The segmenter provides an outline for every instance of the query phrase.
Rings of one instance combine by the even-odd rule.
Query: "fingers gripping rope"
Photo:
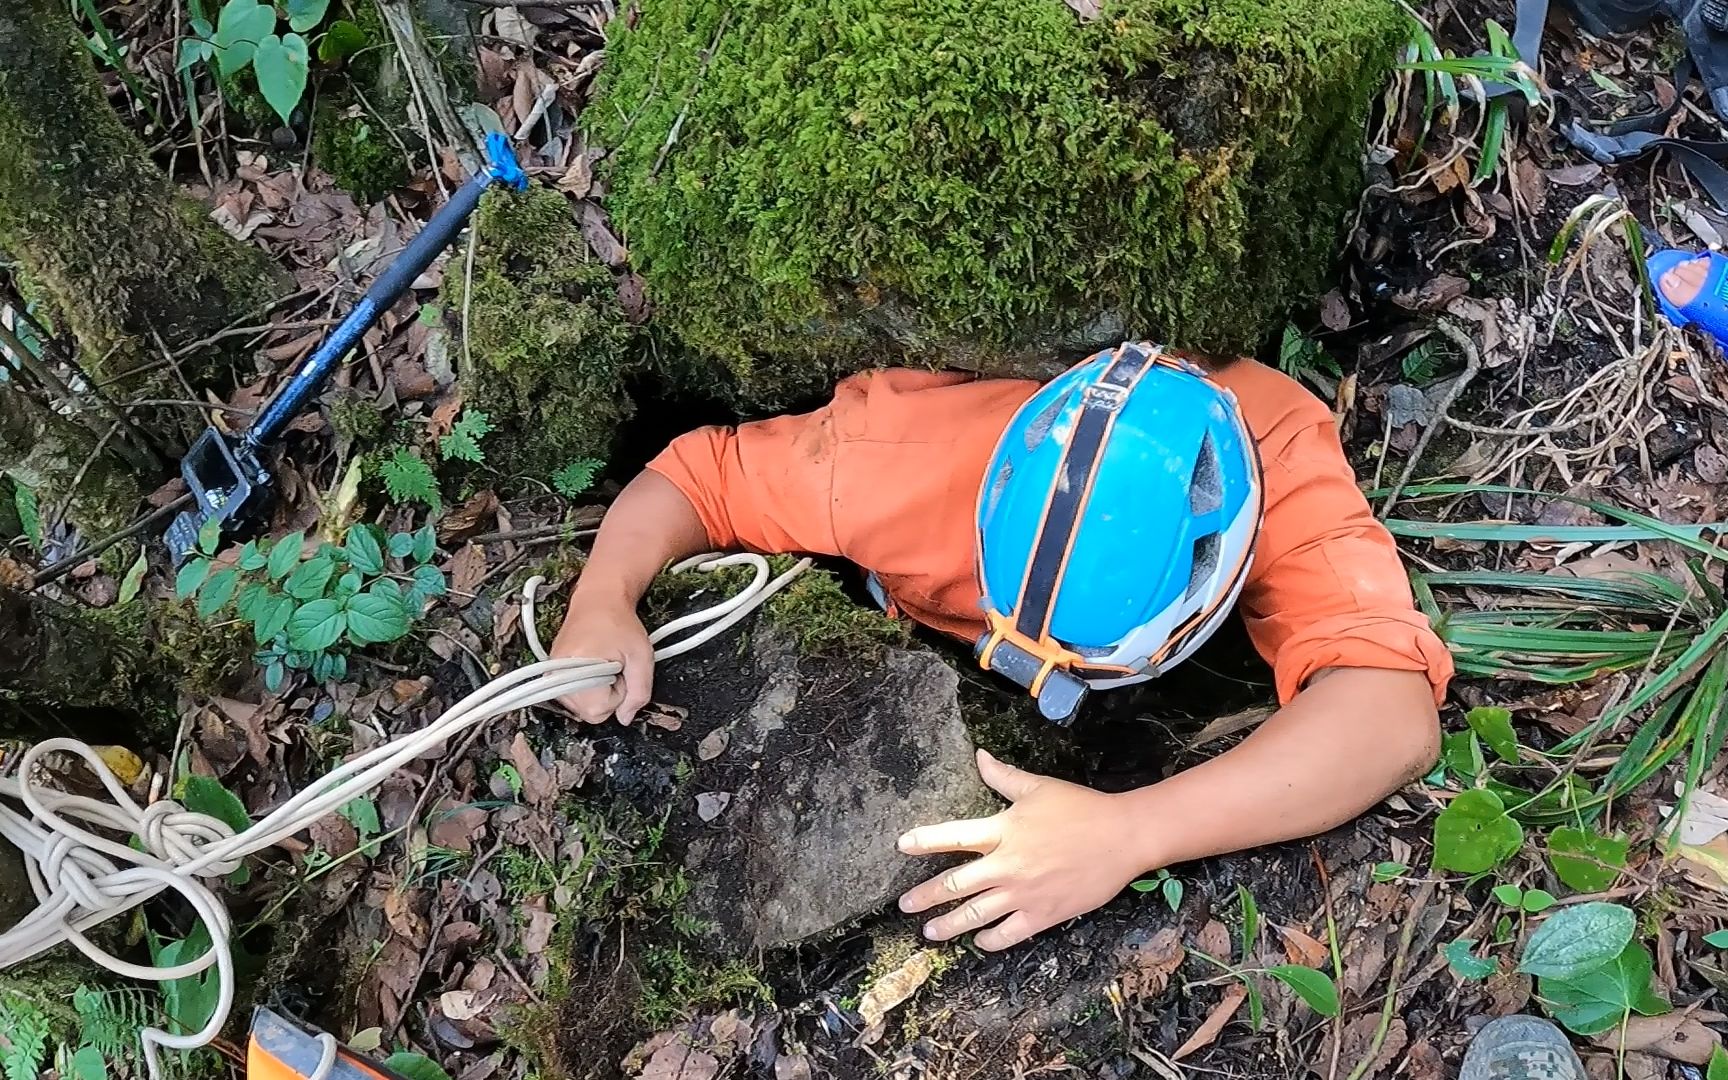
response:
[[[230,920],[224,904],[206,882],[233,873],[245,857],[271,847],[377,786],[392,772],[471,727],[526,708],[610,683],[622,670],[618,662],[581,658],[550,659],[539,638],[533,614],[541,577],[524,584],[520,624],[536,662],[502,676],[462,699],[426,728],[400,736],[346,762],[238,834],[223,822],[164,798],[141,808],[93,749],[76,740],[57,738],[34,745],[20,757],[14,777],[0,777],[0,836],[21,850],[38,907],[0,937],[0,970],[13,966],[66,941],[109,972],[140,980],[171,981],[217,968],[219,987],[218,1008],[201,1030],[183,1036],[148,1027],[140,1035],[151,1076],[160,1076],[160,1048],[185,1050],[207,1045],[226,1024],[235,992]],[[208,929],[212,945],[200,956],[173,966],[137,965],[110,954],[85,936],[89,929],[171,889],[182,897]],[[750,565],[755,577],[739,594],[669,623],[649,635],[659,662],[698,648],[745,618],[812,565],[807,558],[775,578],[763,556],[699,556],[673,566],[672,573]],[[61,752],[81,758],[105,789],[107,800],[67,794],[39,783],[42,759]],[[319,1080],[336,1056],[334,1040],[326,1044]],[[139,849],[123,841],[136,836]]]

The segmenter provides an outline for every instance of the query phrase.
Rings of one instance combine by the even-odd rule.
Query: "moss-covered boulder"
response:
[[[618,425],[634,411],[624,383],[642,365],[644,354],[623,315],[611,273],[588,252],[568,201],[556,191],[538,186],[525,194],[489,193],[476,216],[478,239],[470,295],[465,261],[454,258],[445,279],[448,310],[466,318],[467,344],[455,346],[466,404],[488,412],[499,429],[487,441],[487,462],[544,480],[573,459],[607,457]]]
[[[1106,0],[1099,18],[1083,23],[1058,0],[646,0],[636,20],[614,20],[598,103],[587,112],[594,140],[611,149],[609,211],[625,234],[663,325],[697,347],[725,357],[763,389],[801,368],[895,358],[969,362],[989,368],[1042,350],[1142,334],[1207,350],[1251,349],[1293,300],[1318,289],[1360,183],[1360,150],[1366,113],[1403,33],[1395,0]]]

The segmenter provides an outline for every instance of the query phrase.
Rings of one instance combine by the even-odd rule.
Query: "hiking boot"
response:
[[[1496,1019],[1481,1029],[1469,1045],[1458,1080],[1585,1080],[1585,1069],[1566,1036],[1553,1024],[1540,1018],[1518,1015]]]

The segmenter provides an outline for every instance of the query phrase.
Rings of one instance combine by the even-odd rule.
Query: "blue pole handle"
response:
[[[242,437],[242,449],[254,452],[278,438],[317,393],[319,388],[363,336],[431,264],[455,240],[478,205],[484,192],[494,183],[504,183],[520,191],[527,188],[527,179],[516,160],[507,137],[495,132],[487,138],[488,166],[460,188],[367,290],[359,302],[284,385]]]

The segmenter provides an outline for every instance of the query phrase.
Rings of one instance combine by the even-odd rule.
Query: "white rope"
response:
[[[536,593],[544,579],[536,576],[524,584],[520,622],[536,662],[504,675],[462,699],[426,728],[402,735],[348,761],[238,834],[219,819],[189,811],[168,798],[140,808],[96,751],[75,739],[51,738],[23,752],[14,777],[0,777],[0,836],[21,850],[38,907],[0,937],[0,971],[66,942],[113,973],[140,980],[171,981],[217,968],[220,994],[215,1012],[201,1030],[183,1036],[148,1027],[140,1035],[151,1077],[160,1077],[159,1048],[185,1050],[205,1046],[222,1030],[232,1007],[235,992],[230,919],[222,901],[204,881],[232,874],[245,857],[269,848],[373,789],[401,765],[420,757],[473,726],[513,712],[612,682],[622,668],[615,662],[581,658],[549,659],[533,621]],[[199,957],[173,966],[137,965],[110,954],[86,937],[87,930],[171,889],[181,895],[208,930],[212,945]],[[754,579],[735,596],[666,624],[649,636],[659,662],[696,649],[742,620],[811,565],[807,558],[773,580],[767,561],[757,554],[701,555],[675,565],[671,572],[712,571],[741,564],[754,568]],[[43,757],[60,752],[80,757],[106,789],[109,801],[62,793],[37,782]],[[662,646],[671,636],[694,630],[687,638]],[[115,837],[136,837],[142,851]],[[4,799],[20,802],[27,814],[12,808]],[[324,1048],[327,1061],[334,1058],[332,1043]]]

